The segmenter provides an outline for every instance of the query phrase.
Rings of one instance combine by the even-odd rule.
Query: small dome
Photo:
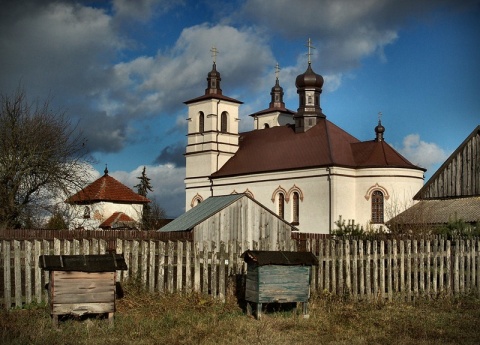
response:
[[[383,134],[385,131],[385,127],[381,124],[380,120],[378,124],[375,128],[375,132],[378,134]]]
[[[310,64],[309,64],[307,69],[304,73],[297,76],[296,81],[295,83],[297,88],[312,87],[319,88],[321,89],[324,83],[324,78],[320,75],[315,73],[312,69]]]

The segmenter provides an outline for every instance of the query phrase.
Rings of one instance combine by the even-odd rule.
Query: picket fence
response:
[[[480,239],[460,239],[452,241],[438,238],[430,240],[371,240],[308,239],[305,247],[319,258],[319,265],[312,268],[311,288],[313,292],[334,295],[347,296],[356,300],[400,299],[409,300],[419,297],[429,298],[441,294],[451,295],[470,294],[480,295]],[[241,255],[246,249],[296,251],[296,241],[280,242],[276,248],[269,248],[266,242],[193,243],[189,241],[117,240],[116,252],[124,254],[129,270],[117,272],[117,280],[134,279],[151,292],[174,293],[197,291],[224,300],[227,294],[233,294],[241,298],[244,288],[246,267]],[[45,254],[70,255],[107,254],[107,242],[101,239],[65,240],[56,239],[52,241],[42,240],[2,240],[0,248],[0,302],[4,308],[22,307],[26,304],[46,302],[48,296],[44,287],[48,280],[48,273],[39,269],[39,256]]]

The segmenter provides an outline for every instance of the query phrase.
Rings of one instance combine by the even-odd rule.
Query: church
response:
[[[425,169],[412,164],[384,140],[385,129],[379,119],[378,124],[372,131],[372,140],[361,141],[329,121],[321,109],[321,96],[324,80],[322,76],[314,72],[309,57],[306,72],[297,76],[295,83],[298,95],[298,108],[296,112],[286,108],[283,99],[284,93],[279,81],[277,68],[275,85],[271,89],[269,107],[250,115],[253,121],[253,130],[239,134],[239,108],[243,102],[224,95],[221,88],[221,77],[214,58],[212,69],[207,75],[207,86],[203,95],[185,102],[188,108],[188,130],[186,152],[186,211],[210,197],[240,193],[246,194],[303,232],[314,233],[331,233],[339,219],[353,220],[367,229],[374,229],[384,225],[389,219],[411,205],[414,196],[423,185]]]

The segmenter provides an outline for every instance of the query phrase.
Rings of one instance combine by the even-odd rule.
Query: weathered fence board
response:
[[[476,239],[388,240],[344,240],[319,238],[306,240],[303,248],[316,254],[320,265],[312,271],[310,289],[337,295],[347,294],[357,301],[384,298],[390,300],[397,298],[409,300],[419,297],[432,297],[438,294],[457,295],[471,293],[480,295],[480,240]],[[198,243],[180,241],[132,240],[116,239],[116,251],[124,255],[129,270],[117,272],[117,280],[135,279],[150,291],[174,293],[194,291],[213,295],[224,301],[230,282],[243,283],[246,270],[245,264],[240,256],[246,248],[263,250],[270,249],[296,249],[292,243],[279,243],[278,248],[269,248],[266,241],[253,242],[203,243],[201,249]],[[55,239],[54,241],[41,240],[2,240],[0,244],[1,281],[0,302],[6,308],[17,307],[34,302],[39,303],[46,301],[46,291],[43,287],[48,280],[39,267],[39,256],[46,254],[60,255],[106,253],[106,240]],[[239,290],[245,287],[237,286]]]

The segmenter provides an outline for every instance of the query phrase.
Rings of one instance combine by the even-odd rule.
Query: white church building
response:
[[[396,214],[392,211],[410,202],[423,185],[425,169],[415,166],[384,141],[385,130],[380,120],[372,133],[372,140],[361,141],[329,121],[322,111],[320,100],[324,81],[322,76],[313,72],[310,60],[305,72],[297,76],[296,82],[299,104],[296,112],[286,109],[277,73],[276,83],[271,91],[271,100],[268,108],[252,114],[254,130],[240,134],[238,129],[240,101],[223,95],[220,85],[221,78],[214,61],[212,69],[208,74],[205,95],[184,102],[188,107],[188,141],[186,149],[186,211],[211,196],[245,193],[280,216],[303,232],[318,233],[330,233],[335,227],[335,223],[339,218],[352,220],[365,227],[379,227]]]

